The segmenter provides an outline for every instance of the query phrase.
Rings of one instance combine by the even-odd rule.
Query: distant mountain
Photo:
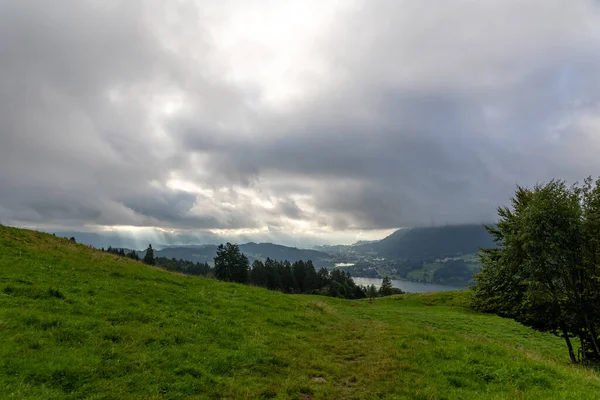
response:
[[[369,244],[374,243],[380,241],[378,240],[361,240],[356,242],[351,246],[355,246]]]
[[[73,231],[55,231],[47,230],[47,232],[59,237],[75,237],[76,242],[92,246],[96,248],[107,248],[110,246],[114,248],[122,248],[126,249],[135,248],[146,248],[149,243],[145,240],[138,240],[133,238],[112,233],[102,233]],[[153,247],[160,247],[160,245],[156,245]]]
[[[362,240],[363,241],[358,241],[353,244],[349,245],[322,245],[314,246],[314,249],[318,251],[327,253],[331,255],[335,255],[352,253],[356,253],[359,246],[366,245],[374,243],[379,242],[379,240],[370,241]]]
[[[302,249],[269,243],[255,243],[252,242],[239,245],[241,252],[247,256],[251,263],[257,259],[263,261],[268,257],[272,259],[281,260],[287,260],[291,262],[302,260],[312,260],[315,265],[320,265],[323,260],[330,258],[329,254],[314,250]],[[196,262],[207,262],[212,263],[216,253],[217,245],[204,245],[202,246],[171,246],[154,252],[157,257],[163,257],[180,259]]]
[[[188,261],[205,263],[206,262],[213,263],[213,259],[216,254],[217,245],[204,245],[200,246],[172,246],[161,249],[154,252],[156,257],[162,257],[180,259]]]
[[[314,250],[302,249],[269,243],[251,243],[253,242],[240,245],[240,250],[248,256],[252,256],[257,259],[266,259],[267,257],[278,260],[287,260],[291,262],[302,260],[311,260],[315,262],[322,259],[326,259],[330,257],[329,254]]]
[[[312,250],[286,246],[270,243],[246,243],[240,245],[240,250],[247,255],[251,263],[256,259],[263,260],[268,257],[279,260],[287,260],[291,262],[302,260],[312,260],[315,266],[329,266],[332,255],[369,256],[384,257],[388,259],[433,259],[475,253],[482,247],[494,246],[491,237],[482,225],[456,225],[451,226],[420,228],[401,228],[380,241],[360,241],[352,245],[319,246]],[[168,246],[154,245],[156,256],[188,260],[193,262],[212,263],[218,245],[208,244],[199,246],[185,245]],[[136,240],[135,244],[128,238],[105,234],[74,232],[56,232],[56,236],[75,237],[78,242],[100,247],[137,248],[143,257],[147,241]]]
[[[373,253],[379,256],[391,259],[421,259],[445,257],[467,254],[478,252],[480,247],[494,247],[492,237],[482,225],[455,225],[451,226],[401,229],[381,240],[373,243],[355,246],[356,251],[362,253]]]
[[[352,245],[321,245],[319,246],[314,246],[315,251],[323,252],[328,254],[332,254],[346,253],[352,250]]]

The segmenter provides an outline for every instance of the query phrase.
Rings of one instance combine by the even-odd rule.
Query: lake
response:
[[[464,290],[464,287],[426,283],[414,282],[410,281],[398,280],[393,279],[392,281],[393,287],[398,288],[406,292],[412,293],[431,292],[436,292],[458,290]],[[382,279],[378,278],[373,278],[353,277],[354,282],[358,285],[369,286],[373,284],[378,288],[381,286]]]

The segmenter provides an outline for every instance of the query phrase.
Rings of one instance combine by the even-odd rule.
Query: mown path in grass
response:
[[[595,399],[600,392],[600,380],[598,372],[569,364],[560,338],[540,334],[508,320],[472,312],[466,308],[468,292],[410,295],[380,299],[372,303],[303,295],[286,295],[257,288],[177,275],[36,232],[0,227],[0,398],[111,399],[143,398],[164,399],[190,398],[393,399],[498,399],[513,398],[536,399]]]

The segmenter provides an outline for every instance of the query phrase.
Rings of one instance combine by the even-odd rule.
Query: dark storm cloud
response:
[[[148,185],[151,180],[163,181],[170,171],[170,161],[164,152],[169,142],[157,136],[148,115],[153,95],[174,83],[185,71],[185,66],[167,49],[162,47],[151,26],[152,21],[161,21],[159,4],[153,14],[151,3],[134,1],[103,5],[95,2],[65,1],[43,4],[35,1],[3,2],[0,6],[0,95],[0,165],[0,199],[2,218],[37,223],[70,224],[141,225],[152,224],[165,225],[193,225],[198,228],[225,226],[229,223],[185,214],[193,204],[187,193],[172,191],[158,193]],[[191,76],[190,85],[211,91],[216,86]],[[114,91],[117,101],[110,101]],[[233,217],[228,222],[237,225]]]
[[[285,45],[274,49],[249,39],[235,46],[227,44],[233,28],[206,15],[220,6],[215,2],[108,1],[39,1],[0,2],[0,221],[75,228],[87,225],[131,225],[186,229],[248,229],[244,237],[280,235],[293,224],[306,222],[313,229],[375,229],[401,226],[490,221],[497,205],[505,203],[516,183],[527,185],[554,177],[576,180],[600,170],[598,158],[600,118],[600,41],[598,8],[590,1],[535,1],[446,2],[434,5],[408,1],[358,1],[340,12],[280,76],[272,77],[267,73],[271,57],[288,50]],[[284,80],[281,101],[267,99]],[[249,3],[239,2],[222,13],[241,12]],[[271,233],[251,233],[266,226]]]
[[[579,2],[573,13],[560,2],[519,2],[461,3],[439,9],[400,2],[374,2],[347,20],[343,30],[324,47],[333,70],[351,78],[325,88],[312,102],[299,104],[264,136],[249,136],[236,136],[221,132],[211,137],[191,128],[184,131],[184,146],[213,156],[218,165],[238,166],[237,172],[249,171],[248,176],[309,176],[315,207],[330,216],[326,220],[337,228],[360,227],[364,228],[488,221],[494,217],[495,207],[505,202],[516,183],[529,184],[557,177],[574,180],[596,172],[599,162],[590,156],[576,157],[577,151],[598,147],[598,140],[582,132],[577,120],[598,112],[599,38],[597,32],[579,28],[599,16],[591,3]],[[495,23],[506,16],[506,26]]]

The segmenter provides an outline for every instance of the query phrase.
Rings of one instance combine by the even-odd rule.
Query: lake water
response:
[[[393,287],[398,288],[406,292],[412,293],[431,292],[436,292],[458,290],[466,289],[464,287],[435,284],[415,282],[393,279],[392,281]],[[354,282],[358,285],[369,286],[373,284],[378,288],[381,286],[382,279],[378,278],[373,278],[353,277]]]

